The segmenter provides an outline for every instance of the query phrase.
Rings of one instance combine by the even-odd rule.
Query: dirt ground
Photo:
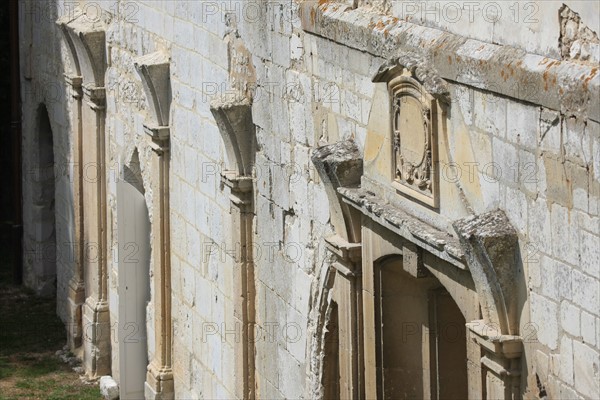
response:
[[[39,298],[29,291],[10,282],[11,274],[11,267],[4,251],[0,251],[0,400],[17,399],[48,399],[57,400],[102,399],[97,383],[89,382],[83,379],[77,371],[81,371],[77,359],[64,348],[66,342],[64,325],[56,315],[54,299]]]

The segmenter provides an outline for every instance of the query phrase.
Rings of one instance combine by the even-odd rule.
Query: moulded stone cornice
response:
[[[324,184],[330,208],[331,221],[337,234],[349,242],[356,242],[360,241],[361,218],[354,208],[343,202],[337,190],[341,187],[358,187],[363,173],[363,160],[361,152],[352,140],[348,140],[320,147],[314,150],[312,154],[312,161]]]
[[[530,53],[512,46],[494,44],[468,38],[438,29],[417,25],[391,16],[378,13],[363,7],[353,9],[348,4],[332,1],[305,1],[300,3],[301,26],[304,30],[344,45],[389,60],[401,58],[403,54],[413,54],[424,71],[433,66],[441,78],[571,114],[586,113],[589,119],[600,122],[600,72],[597,65],[554,59]]]
[[[83,77],[83,84],[92,87],[104,87],[104,77],[106,69],[106,50],[105,46],[106,28],[105,22],[99,18],[91,18],[81,13],[77,13],[74,17],[68,18],[62,18],[57,21],[65,37],[76,67],[77,73]]]
[[[467,269],[464,259],[464,252],[458,239],[422,221],[399,208],[385,202],[379,197],[365,189],[340,187],[338,191],[341,195],[344,202],[355,208],[365,215],[386,228],[427,251],[461,269]]]
[[[388,82],[396,76],[404,68],[411,71],[413,78],[417,80],[432,96],[446,103],[450,103],[450,97],[448,84],[439,74],[434,67],[425,61],[417,54],[402,54],[397,57],[390,60],[381,65],[378,71],[372,79],[373,82]]]
[[[151,123],[161,127],[169,126],[169,119],[171,102],[172,98],[170,80],[170,61],[168,55],[159,51],[139,57],[134,60],[134,66],[141,79],[151,112]]]
[[[251,176],[253,166],[255,161],[256,145],[256,129],[252,119],[251,102],[248,98],[234,101],[223,101],[219,99],[211,102],[210,109],[216,121],[223,140],[229,161],[235,164],[227,167],[228,169],[235,171],[241,176]]]

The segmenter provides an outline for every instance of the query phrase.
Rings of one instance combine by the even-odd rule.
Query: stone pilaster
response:
[[[106,203],[106,173],[105,118],[105,88],[83,84],[82,128],[83,196],[83,211],[86,223],[84,230],[84,269],[86,293],[87,297],[83,308],[84,364],[87,375],[94,377],[109,374],[111,369],[110,344],[110,321],[107,294],[107,245],[106,230],[107,226]]]
[[[83,96],[82,85],[82,77],[75,75],[65,75],[65,80],[68,86],[74,105],[71,114],[72,137],[73,189],[74,232],[70,250],[73,263],[72,277],[69,282],[68,301],[68,310],[69,320],[67,328],[67,338],[70,349],[74,350],[82,345],[83,328],[82,323],[82,308],[85,301],[85,289],[83,263],[84,259],[84,251],[83,176],[82,153],[82,100]]]
[[[152,239],[152,248],[155,249],[153,260],[153,283],[154,291],[152,300],[154,305],[155,354],[148,367],[145,385],[145,399],[174,399],[174,384],[172,366],[172,350],[171,275],[169,187],[169,167],[170,163],[169,134],[169,126],[152,127],[145,125],[144,129],[151,140],[150,144],[154,152],[151,163],[154,174],[159,180],[153,183],[159,194],[155,199],[153,206],[152,221],[153,232]]]
[[[171,99],[169,56],[161,51],[141,56],[134,61],[134,65],[140,77],[150,108],[149,117],[144,125],[144,129],[153,152],[151,163],[152,176],[158,178],[151,183],[158,195],[154,200],[151,225],[152,229],[153,269],[152,285],[154,289],[152,301],[154,305],[155,354],[148,366],[145,385],[145,398],[150,399],[174,399],[174,383],[172,363],[171,262],[170,239],[169,174],[170,162],[170,128],[169,123]]]
[[[254,212],[254,201],[253,170],[256,148],[256,128],[252,121],[251,99],[244,98],[237,102],[224,102],[217,100],[211,102],[211,111],[219,128],[231,166],[222,175],[222,183],[230,188],[232,231],[240,235],[232,237],[234,246],[239,245],[241,251],[234,264],[234,322],[241,327],[242,339],[236,342],[234,350],[235,358],[243,361],[236,363],[235,378],[236,384],[235,393],[238,398],[251,399],[256,397],[254,348],[256,287],[254,277],[253,246],[252,231]]]
[[[236,341],[235,354],[241,356],[242,362],[237,362],[235,371],[236,383],[236,394],[237,398],[250,399],[255,398],[255,362],[254,358],[255,328],[255,302],[256,292],[254,280],[253,243],[253,226],[254,210],[253,177],[239,177],[236,172],[225,173],[221,175],[223,184],[230,188],[230,209],[232,220],[232,232],[237,233],[232,237],[234,248],[240,248],[239,254],[235,253],[234,275],[233,279],[234,287],[234,319],[236,328],[241,327],[241,340]]]
[[[335,280],[333,286],[333,300],[338,304],[339,354],[339,377],[340,397],[344,399],[355,399],[364,398],[364,385],[362,348],[363,343],[362,324],[362,302],[361,243],[350,243],[337,235],[325,239],[328,250],[335,255],[335,262],[331,265],[336,271]]]

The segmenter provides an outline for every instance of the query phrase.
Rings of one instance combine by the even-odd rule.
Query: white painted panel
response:
[[[118,221],[118,236],[119,246],[118,251],[119,330],[120,398],[124,400],[129,399],[140,399],[144,397],[144,384],[148,362],[147,353],[146,320],[146,306],[150,296],[149,279],[150,246],[149,239],[150,227],[147,208],[143,194],[127,182],[120,180],[117,185]]]

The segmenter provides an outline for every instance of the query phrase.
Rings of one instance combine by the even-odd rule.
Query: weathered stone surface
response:
[[[105,400],[115,400],[119,398],[119,387],[116,381],[110,376],[102,376],[99,381],[100,389],[101,394]]]
[[[460,249],[460,245],[458,239],[427,224],[410,215],[406,212],[391,205],[383,202],[374,194],[363,189],[339,188],[339,192],[349,204],[359,209],[364,213],[370,215],[373,219],[392,231],[401,232],[401,236],[426,249],[441,258],[455,265],[459,268],[466,268],[463,262],[464,252]]]
[[[468,218],[455,222],[453,225],[459,237],[464,250],[468,264],[479,293],[483,294],[481,299],[482,305],[482,311],[486,320],[496,324],[503,334],[517,335],[519,331],[518,320],[518,296],[516,292],[515,280],[517,279],[517,233],[508,220],[503,211],[497,210],[492,212]]]
[[[357,9],[351,10],[348,6],[331,2],[304,2],[301,6],[301,20],[303,29],[360,50],[389,59],[405,54],[418,53],[425,59],[432,59],[442,78],[458,82],[562,111],[582,112],[587,109],[594,120],[600,115],[600,76],[596,68],[571,62],[561,62],[533,54],[529,54],[518,48],[487,43],[431,28],[426,28],[389,16]],[[489,69],[501,72],[495,75],[487,74]]]
[[[468,341],[469,398],[481,398],[485,380],[489,397],[502,398],[505,382],[518,397],[598,398],[597,356],[600,343],[598,237],[600,80],[593,57],[598,23],[598,2],[488,2],[484,4],[386,1],[226,2],[84,2],[74,11],[65,1],[20,2],[23,128],[25,274],[27,286],[52,291],[56,279],[57,310],[62,320],[74,323],[71,346],[84,345],[84,364],[91,370],[94,364],[121,381],[119,335],[101,335],[119,323],[118,251],[116,182],[139,160],[135,175],[152,215],[151,299],[146,309],[149,360],[172,358],[172,372],[154,364],[146,378],[146,398],[242,398],[236,383],[253,362],[239,353],[255,354],[256,398],[320,398],[324,392],[320,374],[330,360],[321,349],[328,306],[337,301],[343,324],[370,321],[358,343],[369,343],[360,354],[339,351],[346,377],[353,371],[371,389],[377,385],[376,272],[384,259],[402,256],[406,264],[393,264],[405,277],[429,275],[410,283],[440,282],[469,324],[481,319],[480,304],[493,304],[510,283],[503,278],[518,270],[503,301],[510,307],[518,297],[518,321],[521,337],[500,334],[490,320]],[[384,79],[401,65],[424,87],[417,96],[440,102],[435,142],[438,146],[439,208],[417,200],[393,187],[390,92]],[[249,270],[233,262],[246,259],[235,208],[251,201],[257,206],[249,214],[255,273],[256,299],[240,298],[240,273]],[[256,305],[257,341],[248,345],[237,327],[243,302]],[[43,145],[54,150],[56,191],[40,190],[37,168],[47,160]],[[509,231],[491,232],[505,223],[481,215],[502,208],[518,234],[513,270],[508,261],[513,248],[492,245],[516,240]],[[161,80],[170,79],[170,104],[148,92],[150,80],[136,72],[135,65],[160,72],[153,90],[166,97]],[[40,143],[39,104],[47,107],[53,143]],[[170,128],[170,151],[160,156],[146,132],[158,137],[167,132],[157,125]],[[335,218],[337,205],[352,212],[353,244],[336,233],[348,231],[344,218]],[[55,275],[46,246],[53,237],[71,250],[57,251]],[[513,371],[505,355],[488,352],[510,347],[514,358],[522,350],[521,366]],[[470,232],[464,238],[452,230],[452,222],[479,215],[460,227]],[[78,262],[69,256],[82,237],[88,237]],[[100,274],[98,246],[105,250],[106,275]],[[158,157],[164,157],[172,168],[160,177]],[[107,297],[83,305],[84,297],[96,292]],[[484,368],[506,374],[482,379]],[[173,322],[173,349],[162,343],[170,343],[168,322]],[[104,138],[77,132],[100,132],[106,125]],[[352,356],[370,361],[359,369]],[[494,291],[473,279],[484,276]],[[405,310],[406,301],[402,299],[392,309]],[[355,392],[347,398],[377,397]],[[351,267],[339,261],[348,258],[357,264]],[[83,189],[77,187],[78,176],[84,176]],[[293,342],[287,337],[299,331],[299,339]],[[314,151],[323,162],[310,162]],[[340,344],[355,340],[347,333]]]
[[[311,159],[325,187],[329,202],[331,221],[339,235],[350,241],[355,242],[360,240],[360,217],[346,204],[342,201],[337,189],[341,187],[358,187],[363,173],[363,164],[362,155],[353,141],[344,141],[318,148],[313,151]]]

